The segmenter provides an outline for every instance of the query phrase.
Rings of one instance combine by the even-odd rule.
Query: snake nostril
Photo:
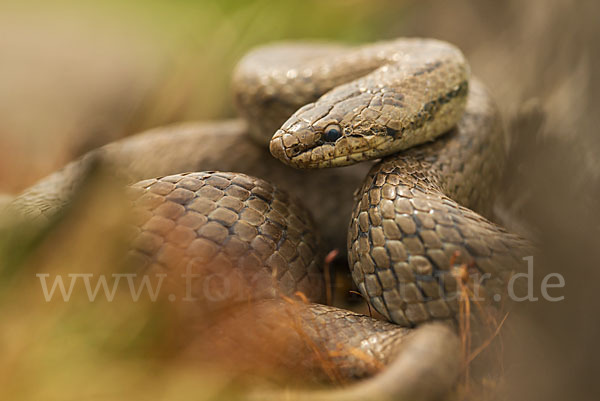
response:
[[[286,152],[286,153],[289,157],[293,157],[296,156],[301,153],[302,150],[300,145],[297,144],[290,147]]]

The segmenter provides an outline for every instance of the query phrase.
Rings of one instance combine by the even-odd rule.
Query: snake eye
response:
[[[334,142],[342,136],[342,132],[341,127],[337,124],[330,124],[325,128],[323,138],[326,142]]]

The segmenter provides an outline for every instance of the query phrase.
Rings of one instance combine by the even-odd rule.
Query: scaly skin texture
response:
[[[137,229],[132,244],[131,256],[137,261],[137,268],[150,274],[168,271],[175,283],[185,284],[183,280],[176,280],[188,272],[198,275],[189,283],[194,285],[187,297],[197,298],[202,303],[227,303],[257,298],[274,297],[278,292],[288,296],[300,291],[313,301],[324,301],[324,289],[319,242],[312,218],[307,209],[300,206],[299,202],[266,181],[239,173],[208,172],[179,174],[141,181],[129,188],[135,211],[133,215]]]
[[[134,227],[129,254],[129,265],[149,275],[167,274],[161,291],[181,300],[181,309],[193,316],[200,316],[199,323],[211,322],[196,333],[210,333],[188,351],[200,358],[216,358],[221,364],[230,363],[229,369],[254,369],[256,361],[303,374],[310,372],[311,377],[346,383],[375,374],[394,361],[406,349],[405,342],[414,336],[413,330],[335,307],[312,303],[308,304],[287,298],[300,292],[310,301],[320,302],[324,301],[324,281],[318,237],[309,211],[294,198],[265,181],[239,173],[205,172],[179,174],[141,181],[129,187],[128,196],[133,205],[132,218]],[[446,336],[444,348],[452,348],[437,362],[444,371],[442,388],[447,388],[453,381],[457,371],[446,367],[457,365],[455,338],[451,331],[443,329]],[[229,308],[216,323],[206,317],[207,312]],[[282,298],[288,300],[259,300],[265,298]],[[402,390],[411,392],[412,384]],[[239,330],[249,326],[252,330]]]
[[[282,300],[263,300],[250,305],[236,306],[216,324],[205,331],[209,337],[196,344],[194,354],[208,355],[216,353],[215,359],[221,360],[223,355],[228,355],[230,365],[255,370],[257,360],[273,365],[277,369],[285,368],[302,375],[309,371],[311,376],[343,383],[373,375],[389,364],[402,350],[406,340],[415,331],[339,308],[312,303],[306,304],[296,300]],[[239,330],[251,325],[253,330]],[[274,339],[265,343],[265,338]],[[232,355],[231,349],[238,350]]]
[[[525,267],[525,262],[521,258],[532,253],[530,245],[521,238],[506,231],[470,209],[488,213],[492,198],[491,186],[499,171],[498,166],[503,160],[503,135],[497,112],[487,92],[478,82],[473,81],[466,112],[455,129],[433,143],[415,148],[401,154],[386,158],[372,168],[361,189],[352,217],[348,236],[349,262],[354,280],[361,291],[381,314],[398,324],[410,326],[429,320],[451,318],[458,313],[461,288],[457,279],[463,266],[467,267],[471,285],[482,283],[478,291],[481,298],[504,297],[510,274]]]
[[[511,272],[524,269],[522,258],[532,252],[530,245],[522,239],[506,232],[468,207],[487,215],[492,201],[491,186],[497,178],[503,162],[503,135],[497,111],[482,85],[477,80],[472,80],[467,112],[463,115],[468,89],[468,66],[459,50],[443,42],[416,39],[395,41],[347,50],[338,49],[329,56],[317,55],[303,66],[303,71],[314,71],[314,63],[327,72],[314,79],[323,96],[299,109],[277,130],[270,143],[270,152],[287,165],[299,168],[318,168],[344,166],[395,154],[401,149],[412,148],[406,152],[385,159],[373,168],[359,191],[348,234],[349,263],[355,283],[380,313],[396,323],[411,326],[432,319],[453,318],[458,312],[458,301],[462,288],[458,279],[461,266],[467,267],[467,284],[481,296],[501,300]],[[265,64],[265,69],[256,68],[257,81],[289,86],[275,63]],[[334,65],[346,65],[347,75],[329,74]],[[253,65],[260,55],[266,59],[270,55],[267,49],[258,51],[259,56],[248,56]],[[413,147],[436,138],[456,125],[453,130],[432,144]],[[266,94],[254,91],[259,104]],[[300,52],[300,60],[307,56]]]
[[[396,323],[410,327],[430,319],[454,320],[458,309],[456,296],[464,268],[487,274],[482,295],[500,294],[510,272],[518,268],[519,258],[529,252],[528,243],[494,225],[473,210],[487,214],[491,200],[491,188],[503,161],[502,132],[497,112],[481,83],[469,79],[469,68],[459,50],[438,40],[408,39],[352,48],[333,45],[276,45],[256,50],[243,59],[234,75],[235,100],[246,123],[240,121],[173,128],[169,132],[155,132],[111,144],[71,164],[19,196],[11,205],[25,214],[41,216],[54,213],[68,203],[89,166],[97,162],[111,166],[127,182],[171,174],[177,175],[142,181],[131,188],[138,219],[133,252],[146,268],[167,271],[174,280],[191,259],[201,260],[197,267],[206,275],[223,265],[228,274],[247,264],[237,285],[267,294],[302,291],[312,300],[320,300],[323,292],[317,235],[311,236],[309,212],[282,189],[295,193],[328,231],[329,244],[336,243],[335,233],[345,233],[345,228],[335,225],[347,212],[356,172],[364,166],[303,172],[276,166],[255,143],[262,143],[275,132],[270,144],[271,153],[291,167],[316,168],[340,166],[391,155],[374,166],[357,195],[348,235],[349,260],[353,276],[361,291],[383,315]],[[383,364],[392,362],[389,370],[358,388],[338,393],[298,394],[298,398],[337,399],[403,397],[414,400],[435,398],[449,389],[458,374],[457,337],[448,328],[408,329],[312,304],[297,314],[303,334],[333,358],[344,378],[355,378],[373,373],[356,355],[332,354],[333,344],[349,344],[351,349],[361,349]],[[264,178],[281,174],[276,186],[250,176],[213,172],[184,174],[185,170],[237,170]],[[279,316],[271,311],[259,314],[253,323],[273,327],[269,317]],[[404,346],[404,337],[411,336],[416,347]],[[241,135],[248,130],[253,133],[254,143]],[[423,145],[394,156],[398,150]],[[294,326],[282,325],[281,331],[292,330]],[[258,277],[271,279],[259,285]]]

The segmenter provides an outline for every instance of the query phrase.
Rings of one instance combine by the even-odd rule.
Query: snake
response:
[[[108,166],[119,182],[129,183],[126,193],[132,205],[132,239],[128,259],[148,272],[166,272],[174,277],[190,267],[205,278],[226,278],[198,284],[201,305],[218,304],[230,312],[220,323],[210,328],[210,347],[254,351],[275,333],[287,340],[276,356],[277,363],[303,366],[323,372],[323,354],[343,380],[372,377],[338,390],[293,394],[297,399],[435,399],[452,389],[460,370],[459,345],[454,326],[460,311],[461,273],[480,274],[482,295],[488,300],[503,296],[511,274],[522,268],[522,257],[531,252],[531,243],[491,222],[494,187],[504,164],[504,131],[498,111],[485,85],[470,76],[470,68],[461,50],[448,43],[433,39],[405,38],[356,46],[314,42],[289,42],[266,45],[249,52],[238,64],[233,75],[234,101],[241,118],[229,121],[181,124],[156,129],[96,149],[32,186],[14,199],[8,207],[29,218],[48,220],[66,208],[96,165]],[[351,276],[361,293],[388,322],[323,304],[327,290],[323,272],[324,249],[347,249]],[[256,299],[250,310],[245,306],[231,307],[232,297]],[[253,329],[234,334],[243,320]],[[303,302],[291,301],[293,294],[301,294]],[[184,291],[175,279],[172,291]]]

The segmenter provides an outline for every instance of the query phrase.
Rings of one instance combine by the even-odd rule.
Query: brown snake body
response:
[[[352,275],[361,292],[381,314],[397,324],[410,327],[429,320],[455,318],[459,307],[457,272],[462,266],[487,276],[482,282],[483,295],[503,294],[503,285],[529,249],[526,242],[498,227],[473,210],[488,215],[493,196],[491,187],[503,163],[503,135],[498,113],[485,88],[475,80],[469,81],[469,69],[459,50],[443,42],[421,39],[386,42],[355,49],[330,45],[279,45],[256,50],[241,62],[235,74],[236,101],[248,123],[239,120],[214,124],[186,125],[151,132],[105,146],[35,185],[16,199],[10,206],[27,215],[50,215],[67,204],[90,162],[100,160],[130,182],[141,180],[128,191],[136,208],[132,255],[150,271],[168,270],[180,273],[190,265],[201,266],[205,275],[224,272],[240,278],[233,283],[237,291],[251,291],[268,297],[300,291],[316,302],[323,301],[322,261],[323,251],[315,226],[322,231],[327,249],[345,241],[340,234],[353,208],[347,244]],[[415,399],[430,399],[448,390],[458,374],[457,339],[447,327],[434,325],[412,330],[317,304],[300,313],[309,337],[329,352],[342,343],[358,349],[376,361],[396,367],[348,393],[329,393],[322,398],[370,394],[374,398],[401,395]],[[386,157],[372,168],[352,204],[352,195],[370,167],[364,163],[342,169],[298,170],[283,166],[254,143],[274,134],[269,147],[273,155],[293,167],[317,168],[349,165],[367,159]],[[357,355],[344,355],[335,362],[344,377],[355,378],[374,373]],[[409,362],[420,376],[405,380],[393,379],[390,372],[406,376]],[[424,357],[424,337],[443,352],[430,352],[432,360]],[[184,173],[205,170],[237,171],[248,175],[218,172]],[[420,344],[419,357],[409,351],[412,342]],[[383,393],[374,392],[373,383],[385,382]],[[315,325],[327,327],[327,334],[314,329]],[[435,378],[435,384],[429,383],[424,375]],[[249,130],[255,142],[243,136]]]

